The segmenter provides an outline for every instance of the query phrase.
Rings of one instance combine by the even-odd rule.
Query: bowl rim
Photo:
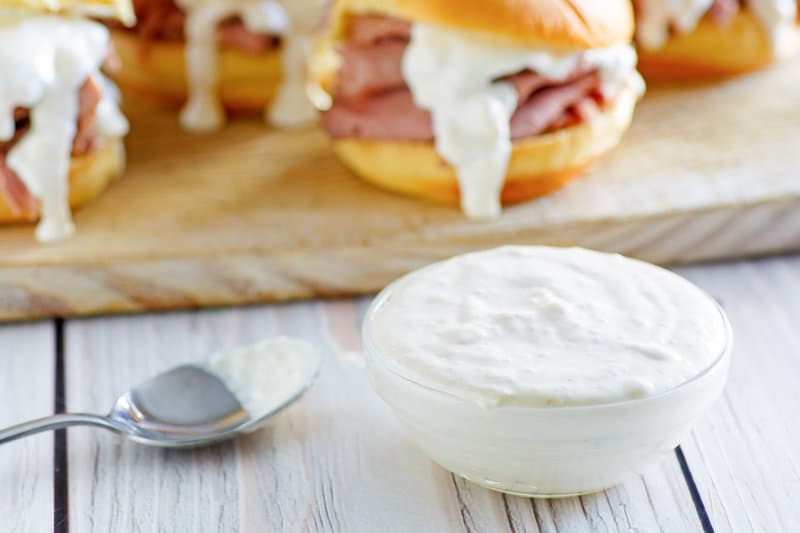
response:
[[[680,278],[691,285],[714,305],[722,321],[724,332],[724,342],[719,354],[704,368],[695,375],[676,385],[653,395],[638,398],[591,404],[542,406],[528,406],[516,404],[488,404],[473,398],[464,397],[454,393],[410,378],[397,368],[393,368],[387,363],[389,359],[379,347],[373,336],[371,325],[375,316],[390,297],[396,288],[410,278],[435,266],[449,259],[432,263],[401,276],[382,289],[369,305],[362,320],[361,333],[364,350],[367,363],[375,362],[392,375],[407,383],[435,394],[445,396],[452,400],[494,410],[519,410],[541,412],[576,412],[615,408],[630,407],[659,401],[680,391],[701,380],[729,361],[733,347],[733,332],[727,315],[717,300],[706,291],[689,280],[670,270],[648,262],[625,256],[627,259],[648,264]]]

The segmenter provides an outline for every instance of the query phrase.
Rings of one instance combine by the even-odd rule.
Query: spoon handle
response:
[[[102,416],[90,414],[57,414],[52,416],[26,422],[0,430],[0,445],[27,436],[46,431],[55,430],[77,425],[101,427],[119,433],[123,432],[123,427],[114,421]]]

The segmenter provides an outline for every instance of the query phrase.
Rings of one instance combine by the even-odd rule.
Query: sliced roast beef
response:
[[[133,0],[134,8],[137,18],[137,23],[132,29],[144,42],[157,41],[172,41],[179,42],[183,40],[185,20],[185,15],[177,6],[173,0]]]
[[[334,95],[340,99],[351,99],[364,97],[368,95],[406,87],[402,72],[402,62],[404,50],[407,45],[406,41],[390,40],[382,40],[371,44],[356,44],[349,42],[341,47],[339,52],[342,60]],[[535,91],[551,82],[534,72],[528,70],[504,78],[514,83],[519,95],[520,103],[524,102]],[[589,71],[584,67],[580,67],[570,79],[584,74]]]
[[[548,80],[544,77],[533,71],[528,70],[515,74],[505,79],[513,84],[518,94],[518,102],[521,106],[533,93],[544,86],[548,85]]]
[[[595,95],[588,95],[574,104],[569,108],[557,119],[550,124],[549,131],[555,131],[574,126],[593,120],[601,112],[601,108]]]
[[[732,21],[737,16],[740,9],[740,0],[715,0],[709,10],[709,14],[716,23],[720,25],[726,25]]]
[[[350,21],[351,39],[340,48],[342,65],[338,73],[332,107],[322,115],[322,125],[332,136],[342,138],[350,137],[414,141],[430,141],[434,138],[430,113],[416,106],[402,75],[402,57],[408,42],[409,24],[395,19],[376,16],[357,16]],[[532,136],[589,120],[598,112],[603,102],[598,74],[585,66],[579,66],[567,80],[552,80],[528,70],[501,78],[514,85],[518,95],[518,107],[511,119],[511,136],[515,139]]]
[[[322,126],[334,137],[344,137],[422,141],[433,140],[433,134],[430,113],[416,106],[408,89],[404,88],[358,100],[336,101],[331,109],[322,114]]]
[[[516,74],[502,78],[501,80],[512,82],[518,94],[518,105],[521,106],[527,102],[535,92],[545,87],[568,83],[593,72],[592,68],[580,64],[573,73],[565,80],[557,81],[544,77],[537,73],[530,70],[526,70]]]
[[[96,109],[101,99],[101,90],[94,81],[90,78],[82,87],[79,94],[79,113],[76,134],[73,141],[72,152],[72,156],[77,156],[82,155],[88,152],[93,148],[95,141],[95,133],[93,129],[95,118]]]
[[[336,97],[345,99],[355,98],[370,94],[405,87],[402,71],[402,58],[407,43],[400,41],[387,41],[370,45],[348,44],[341,49],[342,67],[340,71],[336,88]]]
[[[247,29],[239,17],[231,17],[222,22],[217,33],[217,41],[221,47],[226,48],[237,49],[255,55],[263,53],[276,48],[279,46],[280,40],[277,36],[268,34],[256,33]]]
[[[512,138],[518,138],[536,135],[551,130],[553,125],[558,123],[575,106],[599,91],[600,85],[599,76],[595,73],[589,73],[563,84],[549,86],[533,93],[531,97],[518,108],[512,117],[510,121]]]
[[[30,219],[34,219],[38,213],[38,204],[35,199],[31,196],[23,182],[19,178],[6,164],[6,155],[9,151],[24,133],[24,129],[18,128],[14,136],[8,141],[0,143],[0,194],[6,201],[13,213]],[[27,126],[27,116],[17,122],[22,122]]]
[[[350,23],[350,31],[349,35],[351,44],[362,45],[376,44],[382,42],[394,40],[405,42],[409,41],[411,29],[411,23],[407,21],[394,18],[374,15],[360,15],[352,19]]]
[[[27,131],[30,124],[30,111],[21,107],[14,110],[15,130],[14,136],[8,141],[0,142],[0,194],[6,201],[14,213],[32,219],[37,217],[39,209],[38,202],[32,197],[24,184],[19,178],[6,164],[6,157],[8,153]],[[75,136],[73,140],[71,155],[76,156],[84,155],[94,148],[96,139],[94,129],[94,124],[96,109],[101,97],[101,90],[90,77],[82,86],[79,93],[79,111]]]
[[[186,15],[173,0],[134,0],[134,7],[137,18],[137,24],[129,30],[138,35],[142,53],[146,54],[151,43],[160,41],[173,42],[183,42],[186,19]],[[277,36],[249,31],[239,17],[229,17],[220,24],[217,35],[217,40],[221,47],[241,50],[253,54],[260,54],[275,48],[280,44]],[[124,28],[117,23],[109,22],[109,24]]]
[[[434,138],[430,113],[415,106],[410,91],[406,88],[355,100],[337,100],[331,108],[322,115],[322,125],[334,138],[364,138],[411,141],[429,141]],[[530,137],[562,127],[579,123],[591,117],[591,111],[598,109],[597,102],[601,102],[599,78],[596,73],[589,73],[562,84],[550,85],[535,92],[515,111],[510,123],[512,139]]]
[[[372,15],[362,15],[351,18],[349,41],[341,47],[342,67],[338,77],[336,92],[338,98],[356,98],[375,93],[397,89],[405,86],[402,74],[402,61],[403,53],[410,37],[411,26],[410,22],[388,17]]]

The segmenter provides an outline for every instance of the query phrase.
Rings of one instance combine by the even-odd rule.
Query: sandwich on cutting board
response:
[[[310,68],[315,84],[311,91],[315,103],[322,111],[322,126],[334,138],[333,148],[346,165],[368,181],[387,189],[439,202],[459,203],[467,217],[484,219],[499,216],[502,203],[529,199],[559,188],[615,146],[630,123],[634,107],[645,86],[636,70],[636,52],[630,44],[635,25],[629,0],[343,0],[335,4],[329,34],[316,44]]]
[[[116,88],[99,72],[110,51],[109,33],[103,25],[83,18],[77,15],[116,17],[124,21],[132,20],[131,4],[120,0],[5,0],[0,12],[0,171],[0,224],[39,220],[36,235],[40,241],[56,241],[67,237],[74,232],[70,208],[91,200],[122,172],[124,165],[124,148],[121,140],[127,132],[128,124],[118,107]]]
[[[121,61],[121,69],[111,74],[123,90],[131,90],[165,105],[181,108],[180,123],[186,130],[198,132],[215,131],[226,122],[226,112],[245,113],[265,113],[268,122],[280,127],[301,126],[313,121],[316,115],[305,94],[305,57],[310,33],[319,25],[327,0],[133,0],[137,21],[131,28],[110,22],[116,51]]]
[[[798,12],[799,0],[633,0],[637,23],[636,37],[640,58],[640,71],[649,79],[672,80],[715,77],[741,73],[760,68],[796,53],[800,46],[800,20]]]

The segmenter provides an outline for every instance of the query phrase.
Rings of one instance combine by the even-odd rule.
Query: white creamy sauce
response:
[[[311,345],[303,341],[282,337],[263,341],[255,345],[224,353],[210,360],[206,365],[206,369],[221,379],[252,418],[259,418],[285,406],[311,385],[318,373],[320,364],[320,355]]]
[[[713,0],[641,0],[642,13],[637,23],[636,31],[638,43],[645,49],[656,49],[661,47],[669,40],[671,24],[680,33],[687,33],[696,27],[699,21],[712,6]]]
[[[642,13],[637,24],[637,41],[644,49],[658,49],[665,45],[670,36],[670,29],[673,25],[677,33],[687,33],[692,31],[712,6],[714,0],[642,0]],[[782,49],[782,41],[788,37],[786,33],[794,24],[797,12],[796,0],[746,0],[745,7],[753,12],[769,32],[776,50]]]
[[[201,132],[215,131],[225,123],[226,118],[218,93],[218,46],[216,40],[217,28],[222,21],[231,16],[241,17],[247,29],[256,33],[281,35],[284,76],[275,99],[267,111],[267,118],[272,124],[282,127],[293,127],[306,124],[316,117],[313,107],[305,95],[305,54],[311,26],[320,18],[324,4],[321,0],[289,0],[283,5],[276,0],[176,0],[187,16],[185,32],[186,40],[186,63],[188,88],[188,100],[180,115],[181,126],[190,131]]]
[[[88,78],[93,77],[102,89],[105,83],[99,70],[109,51],[109,33],[103,25],[86,20],[61,18],[53,16],[24,16],[0,10],[0,17],[7,17],[15,22],[0,25],[0,141],[10,139],[14,132],[13,110],[17,107],[30,108],[30,128],[7,155],[7,164],[26,186],[31,195],[38,199],[41,209],[41,220],[35,233],[39,240],[47,242],[66,238],[74,232],[69,205],[69,175],[72,143],[76,132],[79,109],[79,89]],[[104,89],[95,120],[96,133],[104,137],[122,137],[127,133],[128,123],[120,112],[113,92]]]
[[[603,404],[656,395],[680,385],[705,370],[723,351],[727,342],[725,320],[712,300],[689,282],[666,270],[624,257],[575,248],[507,247],[460,256],[421,270],[398,282],[371,320],[371,338],[392,370],[422,385],[487,405],[555,406]]]
[[[796,0],[747,0],[748,7],[768,30],[772,41],[773,49],[778,52],[789,51],[797,47],[797,30],[796,26],[797,16],[797,5]]]
[[[307,77],[306,60],[308,56],[312,35],[319,23],[326,4],[326,0],[308,0],[298,1],[288,0],[285,9],[291,22],[291,30],[283,35],[283,79],[274,101],[267,112],[267,121],[275,126],[283,128],[297,128],[308,124],[316,120],[317,112],[307,94]]]
[[[620,45],[608,48],[563,53],[492,44],[479,35],[417,23],[412,26],[411,38],[403,57],[403,76],[410,89],[416,105],[431,112],[436,148],[439,154],[455,168],[460,187],[462,210],[470,218],[493,218],[501,213],[500,197],[512,148],[509,122],[517,106],[517,93],[510,83],[493,81],[498,78],[528,69],[555,80],[564,80],[582,63],[598,68],[606,89],[618,88],[629,84],[640,92],[645,88],[636,71],[636,53],[630,45]]]

